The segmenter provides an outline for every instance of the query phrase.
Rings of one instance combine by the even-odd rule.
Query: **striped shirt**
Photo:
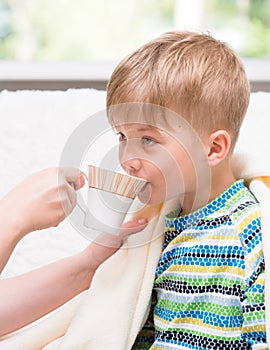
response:
[[[153,307],[147,323],[138,336],[132,350],[150,349],[152,350],[175,349],[220,350],[268,349],[266,342],[264,297],[264,259],[262,249],[262,241],[260,215],[260,205],[251,193],[245,186],[243,180],[239,180],[214,200],[202,208],[188,215],[177,217],[178,210],[165,216],[165,224],[166,228],[162,255],[157,266],[153,292]]]

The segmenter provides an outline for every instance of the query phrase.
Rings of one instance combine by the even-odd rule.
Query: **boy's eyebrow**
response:
[[[142,127],[137,129],[138,132],[146,132],[151,131],[156,133],[160,135],[161,136],[167,133],[161,129],[158,128],[153,126],[148,126],[150,127]]]
[[[149,126],[150,127],[142,127],[137,129],[137,131],[138,131],[142,132],[152,130],[150,131],[155,131],[159,132],[159,130],[157,128]]]
[[[138,130],[136,127],[136,132],[146,132],[150,131],[158,133],[160,135],[162,135],[164,132],[160,129],[154,126],[148,125],[150,126],[143,126],[138,128]],[[114,130],[115,131],[117,132],[118,131],[117,129],[119,128],[115,127]]]

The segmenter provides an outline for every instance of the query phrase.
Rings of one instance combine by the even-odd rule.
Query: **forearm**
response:
[[[121,246],[123,241],[129,234],[139,232],[146,227],[147,223],[146,219],[140,219],[127,222],[122,225],[119,235],[102,234],[83,251],[75,255],[61,260],[28,273],[15,277],[4,280],[0,280],[0,336],[9,333],[26,325],[41,317],[51,311],[60,306],[76,295],[89,287],[96,269],[106,260],[112,256]]]
[[[28,324],[60,306],[76,295],[89,287],[95,270],[91,268],[91,258],[88,262],[88,257],[84,254],[80,253],[22,275],[4,280],[0,280],[0,335],[7,334]]]
[[[21,225],[17,222],[14,216],[12,216],[12,207],[8,201],[9,200],[2,200],[0,203],[0,273],[1,273],[9,259],[13,251],[17,244],[23,236],[23,231]]]

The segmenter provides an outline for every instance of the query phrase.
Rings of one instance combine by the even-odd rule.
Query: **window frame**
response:
[[[7,61],[0,61],[0,69],[1,73],[0,82],[0,90],[23,90],[27,89],[50,90],[65,90],[71,88],[93,88],[101,90],[105,90],[109,78],[118,62],[29,62]],[[243,58],[243,62],[247,73],[248,78],[251,84],[252,91],[270,91],[270,59]]]

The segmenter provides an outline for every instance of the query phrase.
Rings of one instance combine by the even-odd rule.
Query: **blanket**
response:
[[[150,297],[157,263],[161,253],[164,227],[163,219],[165,214],[178,206],[178,199],[173,199],[162,206],[146,212],[150,222],[146,229],[137,235],[129,237],[124,247],[101,266],[94,277],[90,289],[82,293],[61,307],[37,321],[0,339],[0,350],[56,350],[89,350],[127,350],[131,348],[134,341],[148,314]],[[270,229],[270,165],[265,161],[269,155],[270,147],[263,148],[264,155],[258,151],[262,138],[261,133],[258,137],[259,142],[253,139],[252,147],[249,139],[238,148],[233,160],[233,167],[237,178],[244,178],[248,181],[250,189],[262,204],[262,221],[263,243],[266,265],[266,284],[267,332],[268,342],[270,342],[270,311],[269,301],[270,296],[269,277],[270,243],[268,233]],[[244,128],[243,135],[254,135],[254,118],[249,130]],[[256,123],[256,128],[260,124],[258,119]]]

